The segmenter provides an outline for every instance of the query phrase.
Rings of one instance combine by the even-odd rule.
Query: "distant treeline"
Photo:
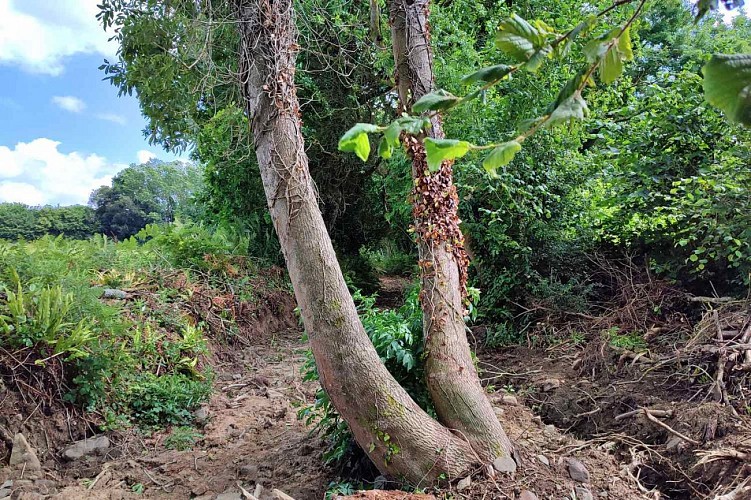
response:
[[[20,203],[0,203],[0,239],[16,240],[21,238],[32,240],[48,234],[65,236],[76,239],[84,239],[94,234],[101,233],[120,240],[130,237],[150,223],[172,222],[177,218],[196,220],[201,216],[196,198],[202,187],[203,170],[196,165],[177,161],[168,163],[157,160],[151,160],[144,164],[131,166],[121,171],[113,178],[111,186],[102,186],[91,193],[88,205],[60,206],[30,206]]]

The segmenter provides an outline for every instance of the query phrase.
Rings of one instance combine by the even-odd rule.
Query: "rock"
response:
[[[457,491],[462,491],[470,487],[471,485],[471,478],[472,477],[468,476],[459,481],[457,485]]]
[[[207,424],[209,420],[209,414],[208,407],[202,406],[193,412],[194,419],[197,424],[203,426]]]
[[[682,439],[676,436],[673,436],[667,441],[666,446],[666,451],[674,453],[680,452],[687,448],[686,442]]]
[[[608,498],[609,495],[608,494],[606,491],[602,491],[597,495],[601,498]]]
[[[8,480],[3,483],[0,487],[0,499],[4,499],[10,497],[13,485],[13,481],[12,480]]]
[[[496,471],[503,473],[512,473],[516,471],[516,462],[510,457],[499,457],[494,460],[493,465]]]
[[[542,391],[544,392],[548,392],[552,390],[556,389],[560,387],[562,383],[560,379],[550,378],[552,379],[547,379],[542,382]]]
[[[41,465],[35,452],[21,432],[14,436],[9,466],[23,472],[25,477],[37,477],[41,472]]]
[[[107,299],[127,299],[127,292],[121,290],[106,288],[103,293],[102,298]]]
[[[590,477],[588,472],[586,468],[583,463],[576,459],[572,458],[567,458],[565,461],[569,475],[572,479],[576,481],[581,483],[585,483],[589,482]]]
[[[234,489],[230,489],[216,496],[215,500],[242,500],[243,496],[239,490]]]
[[[242,379],[242,374],[233,374],[232,377],[233,380],[238,380],[238,381]]]
[[[554,425],[550,424],[544,426],[543,432],[543,436],[549,439],[552,439],[558,437],[557,431]]]
[[[594,500],[592,493],[586,487],[580,486],[576,486],[575,491],[577,500]]]
[[[63,457],[69,460],[76,460],[88,455],[102,452],[110,447],[110,441],[107,436],[101,435],[78,441],[64,448],[62,453]]]
[[[528,490],[524,490],[520,493],[519,498],[519,500],[538,500],[538,499],[537,495],[532,492]]]
[[[41,479],[35,481],[34,484],[35,488],[43,495],[50,495],[55,493],[57,488],[57,483],[54,481]]]
[[[507,395],[502,396],[502,403],[508,405],[518,405],[518,401],[516,397],[512,395]]]
[[[251,482],[257,482],[258,474],[259,471],[257,466],[252,464],[248,464],[241,467],[239,471],[240,477],[244,480]]]
[[[537,457],[536,457],[539,462],[549,467],[550,465],[549,459],[546,456],[542,455],[537,455]]]
[[[496,416],[499,420],[502,420],[505,413],[503,409],[498,407],[494,407],[494,412]]]

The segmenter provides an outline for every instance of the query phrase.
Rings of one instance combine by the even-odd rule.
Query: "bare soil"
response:
[[[751,491],[744,489],[751,475],[751,422],[741,409],[712,398],[714,356],[701,360],[674,355],[697,337],[688,335],[700,326],[672,315],[642,353],[614,347],[602,339],[602,318],[576,322],[576,328],[586,334],[574,343],[570,331],[561,337],[567,340],[496,349],[482,349],[483,331],[477,330],[479,366],[498,415],[517,449],[515,458],[521,467],[513,477],[502,474],[488,480],[481,469],[459,489],[458,478],[438,490],[423,492],[438,498],[522,498],[531,491],[541,499],[680,499],[717,498],[739,500],[751,498]],[[378,474],[355,457],[337,471],[323,464],[324,444],[295,417],[300,404],[313,402],[317,385],[303,382],[300,369],[305,359],[293,310],[293,298],[280,294],[255,302],[261,306],[238,314],[242,336],[228,347],[226,338],[214,343],[208,361],[216,371],[215,391],[206,409],[201,435],[190,451],[167,450],[166,441],[171,429],[147,435],[138,432],[108,433],[113,445],[105,453],[74,461],[64,461],[59,452],[68,443],[97,433],[91,422],[60,404],[49,405],[17,387],[0,386],[0,464],[7,464],[13,434],[23,431],[42,462],[43,479],[32,481],[0,465],[0,482],[14,479],[12,498],[109,499],[140,498],[240,499],[243,488],[252,493],[258,484],[263,486],[262,500],[270,499],[274,487],[299,500],[322,499],[329,483],[343,475],[370,481]],[[207,308],[242,307],[231,298],[204,297],[197,289],[195,313],[205,317]],[[736,399],[748,379],[736,374],[724,387]],[[570,471],[571,460],[580,461],[590,477],[576,481]],[[360,494],[357,498],[410,498],[406,492]],[[400,295],[399,284],[391,282],[383,298],[396,304]],[[730,329],[733,315],[748,310],[736,308],[721,317]],[[215,336],[225,327],[217,322]]]

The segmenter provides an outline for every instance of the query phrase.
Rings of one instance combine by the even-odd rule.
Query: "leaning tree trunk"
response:
[[[294,83],[296,46],[292,0],[232,0],[241,39],[240,76],[247,113],[251,120],[254,144],[270,212],[277,232],[323,386],[336,409],[349,425],[356,440],[383,473],[417,484],[425,484],[446,476],[452,478],[464,473],[478,462],[469,444],[429,417],[409,396],[384,367],[364,330],[344,280],[322,218],[309,172],[301,129],[300,111]]]
[[[453,183],[451,162],[445,161],[437,173],[429,173],[422,137],[406,136],[406,144],[413,161],[412,172],[415,183],[413,213],[421,270],[421,300],[424,322],[427,384],[440,421],[449,428],[455,429],[468,439],[473,449],[484,462],[490,463],[499,458],[502,470],[513,470],[516,464],[511,457],[511,444],[486,397],[473,362],[465,331],[463,316],[466,291],[468,258],[464,248],[464,239],[459,227],[457,191]],[[429,0],[390,0],[390,21],[398,91],[402,108],[408,111],[416,100],[434,90],[433,69],[428,20]],[[444,138],[440,115],[436,114],[431,118],[432,126],[426,133],[430,138]]]

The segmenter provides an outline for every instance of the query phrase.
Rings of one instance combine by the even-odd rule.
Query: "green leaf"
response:
[[[483,168],[493,177],[498,177],[497,172],[498,168],[506,165],[511,162],[517,152],[521,150],[522,146],[519,142],[512,140],[499,145],[491,151],[491,152],[483,161]]]
[[[456,105],[459,101],[458,97],[444,90],[437,90],[424,95],[413,105],[412,110],[415,113],[421,113],[425,111],[439,111],[446,110]]]
[[[536,50],[535,44],[539,42],[540,34],[536,28],[531,25],[525,20],[514,13],[511,18],[501,22],[495,41],[498,49],[520,62],[524,62],[528,60]]]
[[[385,136],[380,139],[378,149],[378,153],[380,157],[384,159],[388,159],[392,157],[393,147]]]
[[[384,139],[388,144],[390,148],[398,147],[400,143],[400,136],[402,129],[401,125],[397,120],[391,124],[387,128],[384,132]]]
[[[492,82],[500,80],[510,74],[514,67],[508,65],[501,64],[481,69],[473,73],[462,78],[461,83],[465,84],[469,84],[481,81],[482,82]]]
[[[630,35],[630,26],[627,26],[623,32],[620,36],[617,46],[619,51],[621,55],[622,60],[627,61],[632,61],[634,58],[631,38]]]
[[[534,53],[523,67],[527,71],[534,73],[541,67],[546,58],[550,57],[553,52],[551,45],[546,45],[541,48]]]
[[[588,113],[588,106],[578,91],[561,102],[550,115],[549,119],[547,120],[546,125],[551,127],[561,123],[567,122],[575,119],[582,120]]]
[[[426,117],[422,117],[404,116],[396,121],[397,125],[406,132],[411,135],[419,135],[422,131],[430,126],[430,120]]]
[[[612,83],[622,74],[623,68],[623,64],[620,53],[614,45],[605,55],[605,56],[602,60],[598,69],[601,81],[606,84]]]
[[[463,156],[469,151],[471,144],[466,141],[447,139],[440,139],[426,138],[424,142],[426,151],[428,167],[431,172],[435,172],[439,170],[443,161],[448,160],[452,160]]]
[[[726,113],[730,120],[741,123],[747,126],[751,126],[751,54],[724,55],[716,53],[703,68],[705,96],[709,103],[719,108]]]
[[[357,123],[340,138],[338,145],[338,149],[343,152],[354,152],[362,161],[367,161],[371,150],[368,133],[376,132],[380,130],[378,126],[367,123]]]
[[[591,40],[582,49],[588,63],[593,63],[604,57],[611,45],[611,41],[619,35],[621,31],[621,28],[615,28],[605,34]]]

